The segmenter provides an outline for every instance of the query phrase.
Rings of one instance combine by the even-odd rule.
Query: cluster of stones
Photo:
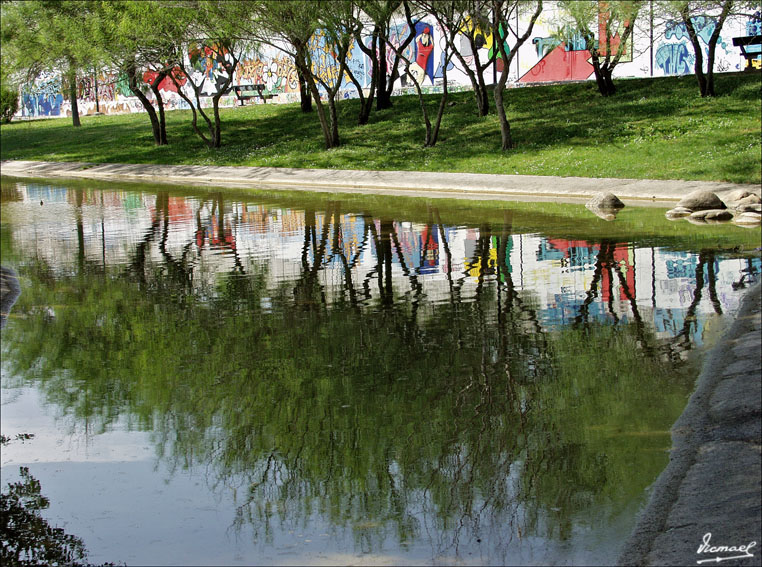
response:
[[[729,193],[722,199],[711,191],[699,190],[691,193],[680,200],[674,208],[666,212],[666,219],[673,220],[684,218],[690,222],[700,224],[732,221],[738,225],[753,227],[762,224],[762,200],[759,195],[740,189]]]

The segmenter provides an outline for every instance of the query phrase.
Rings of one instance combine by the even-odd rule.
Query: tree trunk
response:
[[[338,121],[336,105],[336,93],[329,93],[328,102],[331,126],[331,141],[332,147],[338,147],[340,143],[338,127]]]
[[[313,110],[312,103],[312,99],[305,79],[301,72],[297,71],[299,83],[300,93],[300,107],[302,113],[311,113]]]
[[[361,103],[360,110],[358,117],[358,124],[363,125],[367,124],[378,88],[378,77],[379,65],[377,48],[379,35],[378,26],[375,26],[372,35],[371,43],[370,47],[365,46],[358,34],[355,38],[356,42],[364,53],[371,59],[371,82],[368,96],[365,97],[359,82],[351,71],[347,68],[347,73],[357,89]]]
[[[298,69],[302,74],[315,104],[325,143],[325,149],[330,149],[334,146],[331,126],[325,112],[324,106],[320,98],[320,94],[311,71],[305,61],[294,61]]]
[[[706,96],[715,96],[714,79],[714,75],[713,71],[716,51],[716,46],[720,36],[721,30],[728,15],[733,5],[733,0],[726,0],[724,4],[720,15],[709,41],[707,61],[707,73]]]
[[[166,130],[166,124],[163,100],[159,88],[160,83],[166,78],[168,72],[160,71],[151,83],[150,87],[156,99],[158,110],[158,121],[159,131],[157,140],[155,135],[155,141],[156,145],[168,145]]]
[[[296,48],[296,58],[300,60],[302,64],[296,64],[297,75],[299,83],[300,97],[300,107],[302,113],[310,113],[313,111],[311,94],[303,69],[302,65],[306,66],[304,54],[304,48],[300,42],[296,41],[294,44]]]
[[[699,39],[692,21],[687,2],[681,11],[681,16],[689,36],[690,41],[693,46],[695,58],[694,71],[699,87],[701,97],[707,96],[707,80],[703,70],[703,51],[700,45]]]
[[[72,123],[73,127],[81,127],[77,98],[76,70],[74,69],[73,64],[70,64],[70,69],[68,74],[68,78],[70,95],[71,105]]]
[[[378,75],[377,80],[378,90],[376,100],[376,110],[382,110],[392,108],[391,94],[392,90],[388,84],[388,68],[386,55],[387,49],[385,37],[379,42],[378,69]]]
[[[473,91],[477,106],[478,115],[482,117],[488,115],[489,111],[489,98],[484,77],[484,71],[491,61],[489,61],[483,66],[479,62],[478,49],[474,37],[475,30],[473,30],[469,33],[465,34],[468,40],[474,59],[474,65],[475,69],[471,69],[458,49],[454,45],[450,45],[469,78],[472,85]]]
[[[138,85],[137,69],[135,65],[131,64],[125,69],[128,77],[128,85],[130,90],[139,100],[145,109],[149,117],[151,124],[155,145],[162,145],[162,138],[160,122],[158,118],[155,110],[152,104],[141,90]]]
[[[502,2],[495,0],[493,4],[493,38],[496,38],[499,51],[504,63],[500,78],[494,89],[494,97],[500,124],[501,136],[501,149],[505,151],[513,147],[513,141],[509,122],[503,104],[503,91],[506,84],[510,66],[515,55],[530,35],[537,20],[542,10],[542,0],[537,0],[536,8],[530,19],[529,25],[522,36],[518,37],[514,46],[510,49],[510,53],[506,53],[505,44],[500,34],[500,28],[502,23],[498,14],[502,13]],[[504,29],[508,30],[508,25],[504,25]]]
[[[509,120],[508,121],[503,103],[503,89],[506,82],[502,79],[502,75],[507,75],[507,67],[504,67],[500,80],[494,91],[494,98],[500,125],[501,137],[501,149],[504,151],[512,148],[513,146]]]

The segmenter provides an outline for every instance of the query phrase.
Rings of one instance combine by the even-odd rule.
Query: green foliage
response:
[[[19,96],[17,90],[9,87],[4,84],[0,85],[0,120],[5,123],[9,123],[18,109],[18,104]]]
[[[357,100],[342,101],[337,105],[343,129],[343,147],[324,151],[320,127],[313,117],[302,115],[298,104],[281,105],[267,104],[220,110],[225,126],[225,146],[212,150],[201,148],[193,138],[187,110],[167,113],[167,130],[173,144],[153,148],[145,114],[117,116],[83,117],[83,126],[75,139],[65,133],[66,120],[27,121],[4,126],[0,132],[2,159],[20,159],[125,163],[148,163],[438,171],[629,178],[686,179],[760,183],[762,151],[760,141],[760,78],[758,74],[729,74],[717,76],[718,97],[709,101],[696,96],[693,76],[655,79],[619,80],[618,96],[605,98],[595,95],[595,83],[513,89],[505,95],[517,148],[507,153],[501,152],[497,116],[475,117],[471,92],[452,93],[449,98],[456,104],[446,111],[439,142],[432,148],[422,148],[423,126],[420,121],[420,109],[415,96],[396,97],[394,109],[372,113],[368,126],[352,126],[357,112]]]

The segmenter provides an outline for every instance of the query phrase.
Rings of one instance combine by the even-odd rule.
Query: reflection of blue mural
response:
[[[48,203],[66,203],[67,201],[68,190],[62,187],[33,184],[27,184],[27,196],[33,201],[39,200]]]
[[[554,294],[554,300],[552,304],[541,310],[538,317],[545,328],[552,329],[559,329],[570,326],[578,317],[585,302],[584,296],[577,297],[573,295],[565,294]],[[606,305],[600,301],[593,301],[587,306],[588,319],[592,321],[605,322],[611,319],[611,315],[607,311]],[[620,321],[626,321],[626,317],[620,317]]]
[[[557,243],[543,239],[542,243],[538,249],[537,254],[537,260],[540,261],[568,259],[568,266],[575,267],[589,266],[594,264],[597,260],[598,248],[595,246],[584,245],[578,241],[562,241],[562,249],[558,248]]]
[[[654,311],[654,327],[658,333],[665,333],[672,337],[676,336],[682,332],[685,326],[688,309],[663,308],[657,307]],[[706,320],[705,317],[693,317],[690,328],[690,338],[694,341],[697,346],[701,346],[702,342],[701,338],[703,333],[704,325]]]
[[[672,260],[666,260],[667,277],[671,279],[678,278],[693,278],[695,275],[696,267],[698,263],[698,258],[694,255],[683,254],[684,257]]]

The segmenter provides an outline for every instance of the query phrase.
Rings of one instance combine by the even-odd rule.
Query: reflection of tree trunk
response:
[[[717,295],[716,286],[715,255],[713,251],[707,250],[703,250],[700,255],[703,254],[707,257],[708,277],[708,288],[710,300],[717,315],[722,315],[722,308]]]
[[[357,295],[353,285],[351,269],[342,245],[343,240],[340,213],[340,202],[336,202],[334,208],[333,214],[334,222],[334,233],[332,243],[331,256],[338,256],[341,261],[344,273],[345,284],[343,289],[349,293],[350,302],[353,306],[357,306]]]
[[[307,210],[305,214],[305,237],[302,252],[302,273],[294,288],[294,296],[296,301],[306,306],[310,306],[315,303],[316,294],[320,296],[320,302],[324,304],[326,300],[325,294],[321,290],[317,280],[318,274],[324,260],[330,229],[331,210],[330,205],[325,214],[319,245],[316,241],[316,218],[313,210]],[[313,263],[311,267],[307,258],[311,246],[313,253]]]
[[[716,295],[714,265],[715,256],[713,251],[707,250],[702,250],[699,254],[698,263],[696,267],[695,274],[696,286],[693,299],[687,311],[682,330],[678,334],[675,338],[676,342],[682,346],[687,350],[691,348],[691,327],[697,328],[696,319],[696,310],[702,298],[702,290],[705,284],[704,277],[705,266],[709,266],[709,280],[708,284],[710,297],[716,313],[722,314],[721,307]]]
[[[456,300],[454,294],[454,289],[452,277],[452,256],[442,220],[437,208],[430,209],[431,210],[439,228],[439,231],[443,248],[445,252],[445,257],[447,266],[446,271],[446,278],[447,276],[451,304],[455,304]]]
[[[79,272],[81,276],[83,274],[85,262],[85,247],[83,223],[83,212],[82,210],[84,191],[80,189],[75,191],[76,199],[76,205],[77,209],[76,214],[77,238],[78,240],[78,253],[77,255]]]
[[[590,305],[598,295],[598,285],[602,277],[605,264],[608,260],[608,250],[611,242],[606,241],[601,241],[599,251],[596,260],[593,277],[586,295],[586,297],[574,322],[575,326],[588,322]]]
[[[393,305],[392,275],[392,254],[391,247],[392,243],[391,234],[393,230],[393,225],[391,220],[381,220],[380,226],[379,243],[379,265],[381,269],[379,273],[379,282],[382,301],[383,305]]]

